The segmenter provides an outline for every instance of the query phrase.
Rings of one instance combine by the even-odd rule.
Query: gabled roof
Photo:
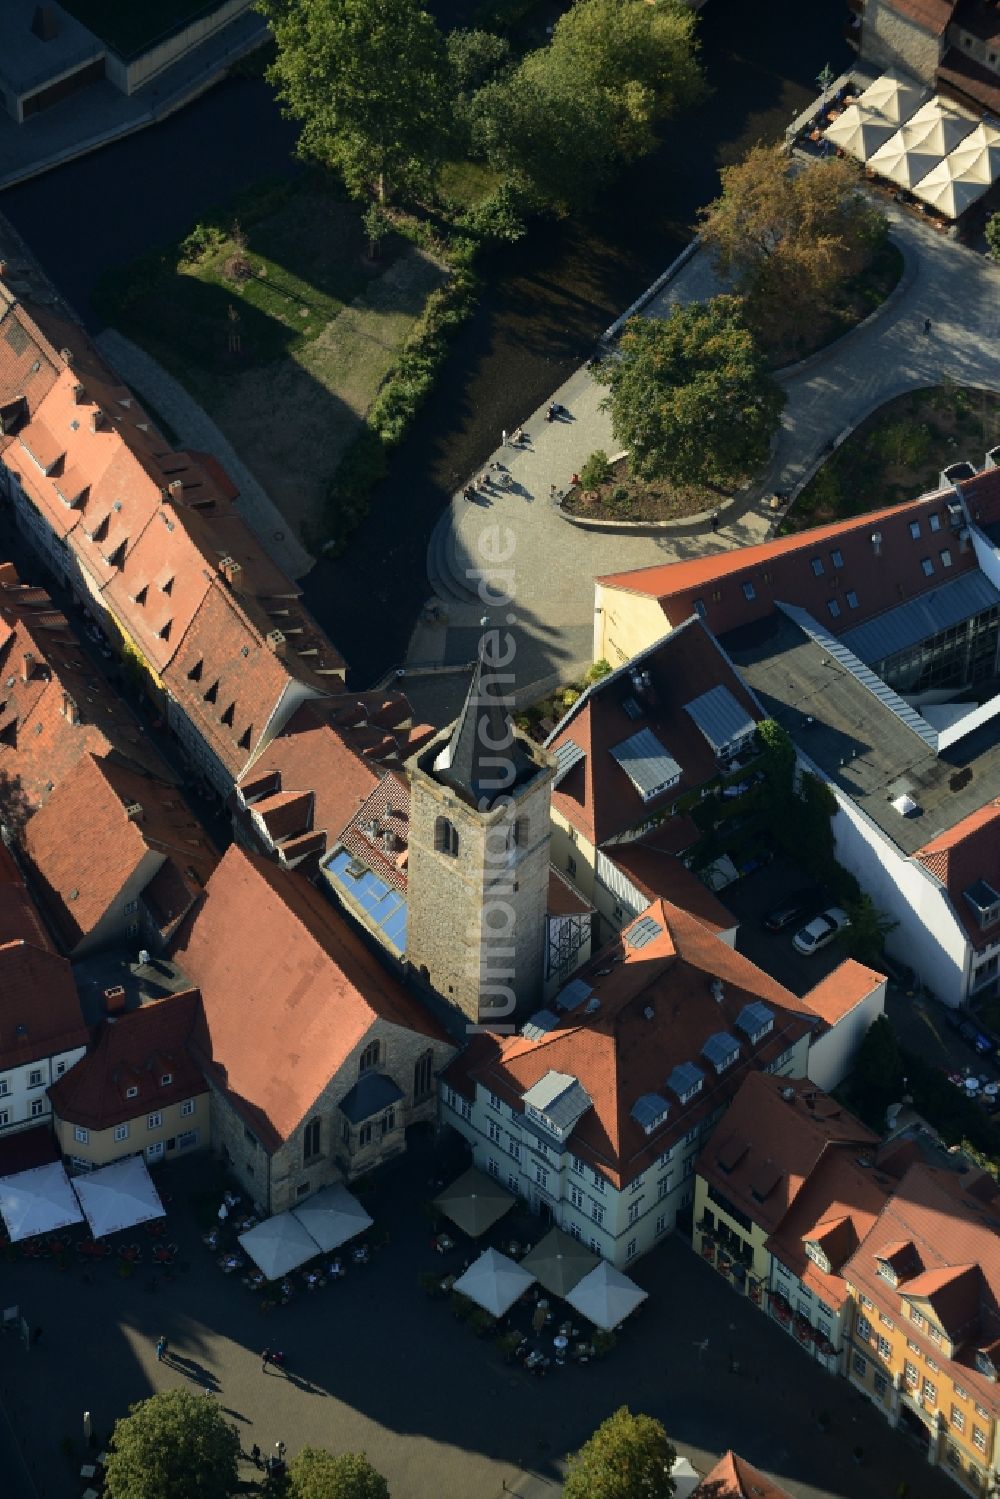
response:
[[[85,1045],[88,1038],[70,965],[47,945],[43,946],[20,938],[7,940],[0,931],[0,1069],[5,1069]]]
[[[950,23],[956,7],[956,0],[887,0],[889,7],[931,35],[942,36]]]
[[[775,1233],[829,1148],[847,1145],[853,1153],[877,1145],[877,1135],[806,1079],[791,1080],[752,1072],[747,1075],[726,1115],[698,1158],[697,1171],[770,1235]],[[725,1158],[726,1147],[738,1140],[747,1147],[735,1160]],[[810,1228],[816,1221],[815,1208],[810,1212]]]
[[[836,1025],[879,986],[885,983],[885,976],[864,966],[852,958],[844,960],[823,979],[803,996],[803,1002],[831,1027]]]
[[[55,1114],[60,1120],[97,1131],[146,1116],[151,1109],[160,1109],[208,1092],[205,1079],[188,1049],[198,1009],[198,991],[188,990],[102,1024],[93,1050],[47,1090]],[[133,1097],[127,1096],[132,1087],[137,1090]]]
[[[697,876],[677,857],[653,847],[644,839],[611,846],[605,852],[607,858],[628,877],[650,904],[661,898],[695,917],[714,932],[730,931],[738,925],[737,920]]]
[[[693,1492],[690,1499],[791,1499],[790,1493],[730,1450],[716,1464]]]
[[[970,942],[978,949],[996,941],[996,928],[983,928],[963,892],[983,879],[1000,892],[1000,803],[992,801],[917,850],[914,857],[937,877],[945,887],[955,912]]]
[[[20,584],[15,571],[8,564],[0,577],[0,773],[19,783],[22,794],[33,807],[40,805],[84,755],[115,756],[132,765],[172,781],[174,775],[147,739],[139,722],[83,652],[67,621],[42,589]]]
[[[871,1227],[885,1203],[892,1183],[872,1166],[861,1163],[870,1159],[853,1144],[832,1144],[822,1154],[796,1196],[792,1206],[766,1243],[769,1251],[826,1304],[838,1309],[848,1297],[842,1269]],[[825,1254],[832,1268],[827,1273],[806,1254],[806,1243],[816,1244]]]
[[[947,506],[958,502],[951,487],[907,502],[749,547],[710,553],[701,557],[598,578],[600,585],[657,599],[667,620],[675,627],[701,607],[709,628],[719,635],[771,615],[778,602],[801,607],[836,634],[850,630],[901,603],[978,569],[974,549],[960,549],[957,530],[952,529]],[[943,548],[951,551],[951,565],[945,569],[938,555]],[[925,576],[922,564],[926,557],[933,563],[934,573]],[[833,599],[840,611],[834,617],[826,606]],[[851,591],[858,604],[852,608],[845,597]],[[910,524],[919,525],[919,537],[911,536]],[[880,537],[877,550],[871,537]]]
[[[579,995],[578,980],[590,988],[589,998],[566,1011],[557,993],[552,1003],[555,1025],[513,1037],[477,1036],[446,1072],[448,1082],[467,1097],[478,1082],[519,1110],[525,1093],[552,1071],[574,1077],[593,1103],[572,1131],[570,1148],[618,1186],[636,1176],[696,1123],[728,1102],[749,1070],[765,1067],[807,1033],[814,1022],[800,1001],[688,914],[662,901],[655,903],[574,977],[573,995]],[[676,1068],[697,1062],[708,1036],[723,1029],[732,1031],[747,1002],[761,998],[775,1014],[775,1027],[755,1044],[741,1036],[739,1060],[720,1074],[702,1064],[704,1082],[686,1104],[671,1092],[668,1118],[648,1136],[633,1114],[636,1101],[645,1094],[663,1092]]]
[[[176,789],[155,778],[141,775],[118,763],[84,754],[40,811],[28,821],[23,843],[48,911],[66,947],[71,951],[95,928],[132,879],[147,865],[150,879],[167,860],[187,887],[189,905],[213,870],[218,859],[204,831]]]
[[[209,1076],[266,1147],[273,1151],[293,1132],[353,1050],[379,1019],[435,1041],[447,1042],[444,1032],[383,966],[314,886],[301,876],[232,845],[210,880],[199,908],[184,924],[173,955],[202,993],[203,1019],[197,1027],[197,1050]]]
[[[553,790],[552,806],[597,846],[667,810],[674,801],[718,774],[713,748],[685,708],[715,686],[725,686],[740,710],[755,721],[765,716],[710,633],[695,616],[635,658],[588,687],[547,739],[546,748],[558,759],[562,747],[574,746],[572,761]],[[681,771],[678,784],[646,801],[614,751],[644,728],[653,734]],[[648,672],[648,686],[641,677]]]

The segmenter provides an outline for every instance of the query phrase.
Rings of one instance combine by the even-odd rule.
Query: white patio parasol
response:
[[[14,1174],[0,1179],[0,1211],[11,1239],[15,1242],[46,1233],[52,1233],[83,1220],[83,1216],[62,1162],[54,1162]]]
[[[848,154],[864,162],[896,131],[895,124],[876,111],[855,104],[847,108],[842,115],[823,131],[824,138]]]
[[[918,109],[900,129],[908,144],[919,142],[929,150],[933,150],[940,156],[945,156],[953,150],[971,133],[977,122],[975,118],[960,111],[957,106],[946,105],[938,96],[934,96]]]
[[[878,150],[869,158],[867,165],[869,169],[907,189],[911,189],[939,165],[943,158],[943,152],[926,143],[930,141],[934,132],[934,126],[928,125],[922,134],[918,131],[899,130]]]
[[[974,171],[977,179],[988,185],[1000,178],[1000,130],[982,120],[950,153],[950,157],[963,172]]]
[[[928,92],[907,79],[890,71],[878,77],[859,97],[857,102],[864,108],[877,111],[898,125],[909,119],[928,97]]]
[[[578,1312],[600,1328],[611,1329],[616,1327],[647,1298],[647,1293],[606,1261],[602,1262],[582,1280],[564,1299]]]
[[[957,159],[958,153],[953,152],[943,160],[916,185],[914,194],[948,219],[956,219],[986,192],[989,183],[983,181],[977,171],[974,159],[964,168]]]
[[[239,1236],[239,1242],[268,1280],[277,1280],[319,1254],[321,1247],[291,1212],[287,1211],[271,1217]]]
[[[292,1210],[292,1214],[324,1252],[335,1249],[369,1227],[373,1221],[361,1204],[343,1185],[338,1184],[320,1190],[304,1203]]]
[[[134,1155],[74,1179],[73,1187],[94,1236],[98,1238],[166,1215],[142,1156]]]
[[[502,1316],[535,1281],[535,1277],[515,1261],[493,1249],[487,1249],[454,1284],[453,1289],[472,1300],[496,1317]]]

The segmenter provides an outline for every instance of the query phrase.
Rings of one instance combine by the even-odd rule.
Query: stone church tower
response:
[[[442,998],[462,1012],[471,1026],[509,1032],[540,1003],[544,971],[549,863],[551,785],[555,768],[545,751],[514,729],[501,689],[497,691],[499,661],[489,655],[500,634],[489,630],[482,637],[475,673],[460,717],[405,764],[411,790],[407,878],[408,906],[407,956],[412,965]]]

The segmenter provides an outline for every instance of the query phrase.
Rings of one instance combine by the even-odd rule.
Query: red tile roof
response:
[[[211,878],[199,909],[186,921],[175,950],[176,961],[202,992],[204,1018],[197,1030],[198,1053],[213,1080],[267,1148],[274,1150],[292,1133],[357,1044],[379,1018],[442,1043],[446,1034],[383,966],[319,892],[306,879],[232,845]]]
[[[907,1334],[995,1416],[1000,1415],[1000,1386],[975,1368],[976,1350],[990,1347],[1000,1336],[1000,1248],[995,1201],[983,1200],[979,1193],[980,1179],[919,1164],[912,1166],[844,1269],[844,1276],[889,1316],[899,1316],[900,1307],[911,1294],[924,1314],[930,1309],[958,1351],[950,1361],[940,1345],[931,1342],[922,1329],[907,1321]],[[908,1245],[910,1258],[901,1266],[898,1284],[893,1288],[877,1272],[877,1259]]]
[[[0,579],[0,773],[15,781],[31,806],[42,806],[53,786],[59,784],[84,755],[115,755],[129,764],[171,781],[172,773],[148,740],[136,719],[83,652],[70,627],[43,590],[20,584],[11,568]]]
[[[956,914],[971,944],[976,948],[982,948],[997,940],[994,928],[984,929],[963,893],[978,880],[984,880],[1000,893],[1000,803],[994,801],[981,808],[935,838],[916,852],[915,857],[944,885]]]
[[[24,847],[48,911],[67,949],[71,951],[90,935],[112,905],[121,900],[126,886],[146,868],[149,882],[165,864],[172,864],[175,876],[187,890],[186,910],[207,881],[217,862],[217,855],[178,791],[155,778],[143,776],[118,763],[85,754],[55,790],[44,807],[31,818],[24,832]],[[184,910],[176,910],[173,919],[179,919]]]
[[[0,409],[24,396],[28,415],[33,416],[41,401],[54,383],[62,366],[58,352],[20,305],[12,299],[9,289],[0,287]]]
[[[409,784],[399,773],[390,770],[381,780],[340,834],[338,841],[355,857],[396,890],[405,891],[407,883],[409,808]]]
[[[8,941],[20,939],[39,947],[54,952],[54,946],[37,909],[28,893],[22,874],[9,848],[0,840],[0,940]]]
[[[198,1011],[198,991],[190,989],[103,1023],[92,1051],[49,1088],[48,1093],[55,1115],[63,1121],[97,1131],[146,1116],[150,1112],[208,1093],[207,1084],[188,1048]],[[128,1098],[127,1089],[137,1088],[137,1095]],[[164,1085],[164,1076],[172,1080]]]
[[[699,1484],[690,1499],[791,1499],[791,1495],[763,1473],[730,1450],[719,1461]]]
[[[0,932],[0,1067],[5,1069],[85,1045],[88,1038],[69,962],[49,949],[17,937],[8,941]]]
[[[956,7],[956,0],[888,0],[889,7],[935,37],[943,35],[951,20]]]
[[[876,1146],[878,1137],[845,1109],[805,1079],[792,1080],[750,1072],[697,1162],[697,1171],[764,1230],[773,1235],[829,1148],[845,1144],[855,1151]],[[817,1220],[813,1214],[807,1227],[813,1227]]]
[[[554,866],[550,866],[546,909],[548,915],[557,917],[579,915],[584,915],[594,910],[593,906],[581,895],[564,875]]]
[[[847,1299],[846,1283],[841,1270],[872,1226],[884,1206],[892,1183],[869,1165],[864,1167],[854,1146],[837,1146],[824,1150],[787,1213],[768,1240],[767,1249],[827,1305],[838,1309]],[[805,1253],[806,1242],[816,1243],[828,1257],[832,1269],[827,1273]]]
[[[848,958],[803,996],[803,1002],[831,1027],[837,1024],[880,985],[885,982],[885,976],[862,965],[853,959]]]
[[[703,604],[707,623],[716,636],[771,614],[777,601],[805,608],[835,634],[851,629],[873,617],[978,567],[973,548],[961,551],[956,531],[949,528],[947,504],[957,499],[950,488],[916,500],[757,545],[598,578],[602,585],[658,599],[668,623],[677,626],[696,612],[696,602]],[[941,549],[951,550],[951,567],[944,572],[937,557]],[[920,563],[927,556],[936,564],[934,574],[925,577]],[[841,614],[833,620],[825,605],[831,599],[839,601]],[[859,606],[852,610],[845,601],[848,590],[856,594]],[[920,538],[911,538],[909,524],[920,523]],[[876,530],[882,538],[877,554],[870,538]],[[835,549],[843,558],[843,567],[835,567],[831,554]],[[814,557],[823,564],[823,573],[816,576],[812,566]],[[743,585],[752,584],[755,597],[748,601]],[[940,530],[931,531],[931,516],[937,516]]]
[[[753,720],[765,716],[701,621],[694,618],[625,665],[588,688],[545,742],[550,754],[571,742],[584,754],[553,789],[552,807],[597,846],[666,812],[676,800],[718,774],[714,750],[685,710],[685,705],[716,686],[724,686]],[[642,729],[650,729],[679,767],[682,773],[677,786],[646,802],[610,751]],[[639,717],[630,717],[623,704],[630,699],[638,700],[630,675],[635,670],[649,673],[652,685]]]
[[[714,894],[677,857],[650,846],[643,840],[624,844],[613,845],[605,851],[607,857],[625,873],[650,902],[663,899],[694,916],[715,933],[730,931],[738,925],[737,920]]]
[[[727,1104],[750,1069],[768,1066],[811,1029],[808,1013],[796,997],[709,931],[699,920],[660,901],[644,914],[660,926],[660,934],[643,946],[633,948],[627,939],[634,923],[575,976],[590,985],[599,1004],[593,1011],[586,1006],[562,1015],[558,1025],[539,1038],[482,1036],[475,1038],[444,1074],[447,1081],[465,1096],[471,1096],[477,1081],[518,1109],[523,1094],[551,1070],[575,1076],[594,1104],[571,1133],[571,1149],[618,1186],[632,1179],[702,1119]],[[774,1014],[773,1030],[755,1044],[733,1027],[745,1004],[761,999]],[[740,1041],[740,1060],[718,1075],[701,1053],[709,1037],[725,1030]],[[641,1094],[659,1092],[670,1105],[667,1119],[649,1136],[631,1113]],[[705,1074],[700,1092],[685,1105],[666,1085],[675,1066],[691,1062]],[[714,979],[721,979],[721,997],[715,998]]]

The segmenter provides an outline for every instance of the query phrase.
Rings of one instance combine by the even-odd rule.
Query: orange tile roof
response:
[[[956,824],[916,851],[915,858],[940,880],[945,887],[956,914],[970,942],[977,948],[983,948],[996,940],[996,930],[982,928],[975,913],[964,896],[964,891],[982,878],[1000,893],[1000,803],[992,801]]]
[[[623,666],[587,688],[546,741],[550,754],[572,742],[584,754],[553,789],[552,807],[597,846],[668,811],[675,801],[718,774],[714,751],[684,707],[715,686],[725,686],[751,719],[765,716],[707,629],[695,617]],[[682,772],[677,786],[646,802],[610,751],[642,729],[651,729]],[[630,674],[636,670],[650,673],[651,692],[640,704]],[[633,698],[644,712],[632,719],[623,705]],[[669,820],[660,831],[669,833]]]
[[[880,985],[885,982],[885,976],[860,964],[856,960],[849,958],[844,960],[822,980],[803,996],[803,1002],[831,1027],[837,1024]]]
[[[6,775],[33,808],[41,805],[84,755],[115,755],[125,762],[171,781],[173,774],[143,733],[141,725],[84,653],[67,622],[43,590],[20,584],[11,569],[0,582],[0,775]]]
[[[801,1187],[786,1215],[769,1237],[767,1249],[823,1301],[838,1309],[848,1297],[842,1268],[873,1225],[884,1206],[892,1183],[872,1166],[860,1164],[871,1157],[859,1154],[854,1144],[833,1146],[825,1150]],[[805,1242],[816,1242],[826,1254],[832,1269],[826,1272],[806,1255]]]
[[[58,354],[40,329],[12,297],[8,288],[0,288],[0,409],[24,397],[28,416],[32,416],[56,379],[62,363]]]
[[[59,1119],[97,1132],[145,1116],[153,1109],[161,1109],[207,1093],[205,1078],[188,1049],[196,1019],[199,1000],[197,990],[187,990],[103,1023],[92,1051],[47,1089],[54,1112]],[[137,1095],[130,1098],[125,1095],[130,1087],[138,1088]],[[161,1081],[166,1075],[172,1080],[166,1084]],[[203,1118],[201,1128],[208,1128]]]
[[[995,1201],[983,1201],[978,1193],[979,1179],[917,1163],[910,1168],[844,1270],[845,1277],[890,1316],[898,1316],[901,1303],[911,1292],[920,1303],[929,1302],[949,1337],[959,1346],[954,1360],[912,1323],[907,1322],[907,1333],[961,1385],[975,1392],[975,1399],[1000,1417],[1000,1386],[975,1369],[975,1353],[1000,1338],[1000,1248]],[[889,1285],[876,1271],[877,1258],[908,1245],[912,1253],[896,1287]]]
[[[67,961],[50,949],[18,937],[8,941],[0,931],[0,1068],[6,1069],[85,1045],[88,1037],[71,969]]]
[[[717,636],[771,614],[777,601],[805,608],[835,634],[851,629],[898,604],[901,598],[915,597],[978,567],[974,549],[960,550],[956,532],[950,529],[946,505],[957,500],[951,488],[908,502],[749,547],[741,547],[697,558],[598,578],[600,584],[658,599],[669,623],[677,626],[696,612],[696,601],[704,606],[707,625]],[[937,563],[937,553],[942,547],[950,549],[953,563],[945,574]],[[831,597],[840,601],[842,613],[832,621],[825,606]],[[936,564],[933,576],[925,576],[920,563],[929,555]],[[843,600],[849,590],[856,594],[859,607],[851,610]],[[921,526],[920,540],[913,539],[908,528],[913,521]],[[878,554],[870,540],[874,529],[882,536]],[[815,557],[823,563],[823,573],[817,576],[811,565]],[[838,550],[844,566],[836,568],[830,554]],[[743,584],[753,585],[754,599],[747,600]],[[931,531],[931,515],[938,517],[939,531]]]
[[[660,900],[643,914],[660,925],[660,934],[643,946],[633,948],[627,940],[634,922],[575,976],[591,985],[598,1009],[579,1008],[561,1016],[558,1026],[539,1038],[477,1036],[444,1075],[459,1092],[470,1097],[477,1081],[518,1109],[523,1094],[552,1069],[576,1077],[594,1104],[571,1133],[571,1149],[618,1186],[632,1179],[697,1123],[729,1102],[751,1069],[766,1067],[811,1030],[811,1018],[799,1000],[688,914]],[[759,998],[773,1011],[773,1030],[754,1045],[733,1027],[744,1006]],[[701,1053],[708,1038],[724,1030],[740,1040],[740,1060],[718,1075]],[[670,1104],[667,1120],[648,1136],[630,1113],[640,1096],[649,1092],[661,1093]],[[701,1091],[685,1105],[665,1087],[674,1068],[688,1061],[705,1073]],[[721,997],[714,997],[714,979],[722,980]]]
[[[0,941],[22,940],[54,953],[55,948],[38,911],[29,894],[20,870],[10,850],[0,840]]]
[[[720,1460],[699,1484],[690,1499],[791,1499],[791,1494],[730,1450]]]
[[[350,853],[396,890],[405,891],[407,885],[410,784],[397,772],[389,771],[362,804],[337,839]]]
[[[197,1030],[197,1051],[212,1079],[268,1149],[275,1149],[294,1131],[343,1062],[379,1018],[439,1042],[448,1041],[443,1030],[384,967],[320,893],[304,878],[232,845],[211,878],[199,908],[185,923],[175,950],[176,960],[202,992],[204,1018]]]
[[[887,0],[890,8],[914,23],[922,29],[934,36],[942,36],[951,22],[956,6],[956,0]]]
[[[218,860],[212,845],[176,789],[159,780],[139,774],[124,765],[85,754],[26,826],[23,845],[45,905],[67,949],[71,951],[90,935],[112,905],[121,899],[126,886],[146,866],[149,880],[169,861],[188,889],[188,906],[208,879]],[[73,828],[73,838],[66,837],[66,828]]]
[[[697,1162],[697,1171],[768,1233],[774,1234],[829,1147],[846,1143],[854,1151],[877,1144],[877,1135],[806,1079],[793,1080],[750,1072]]]

